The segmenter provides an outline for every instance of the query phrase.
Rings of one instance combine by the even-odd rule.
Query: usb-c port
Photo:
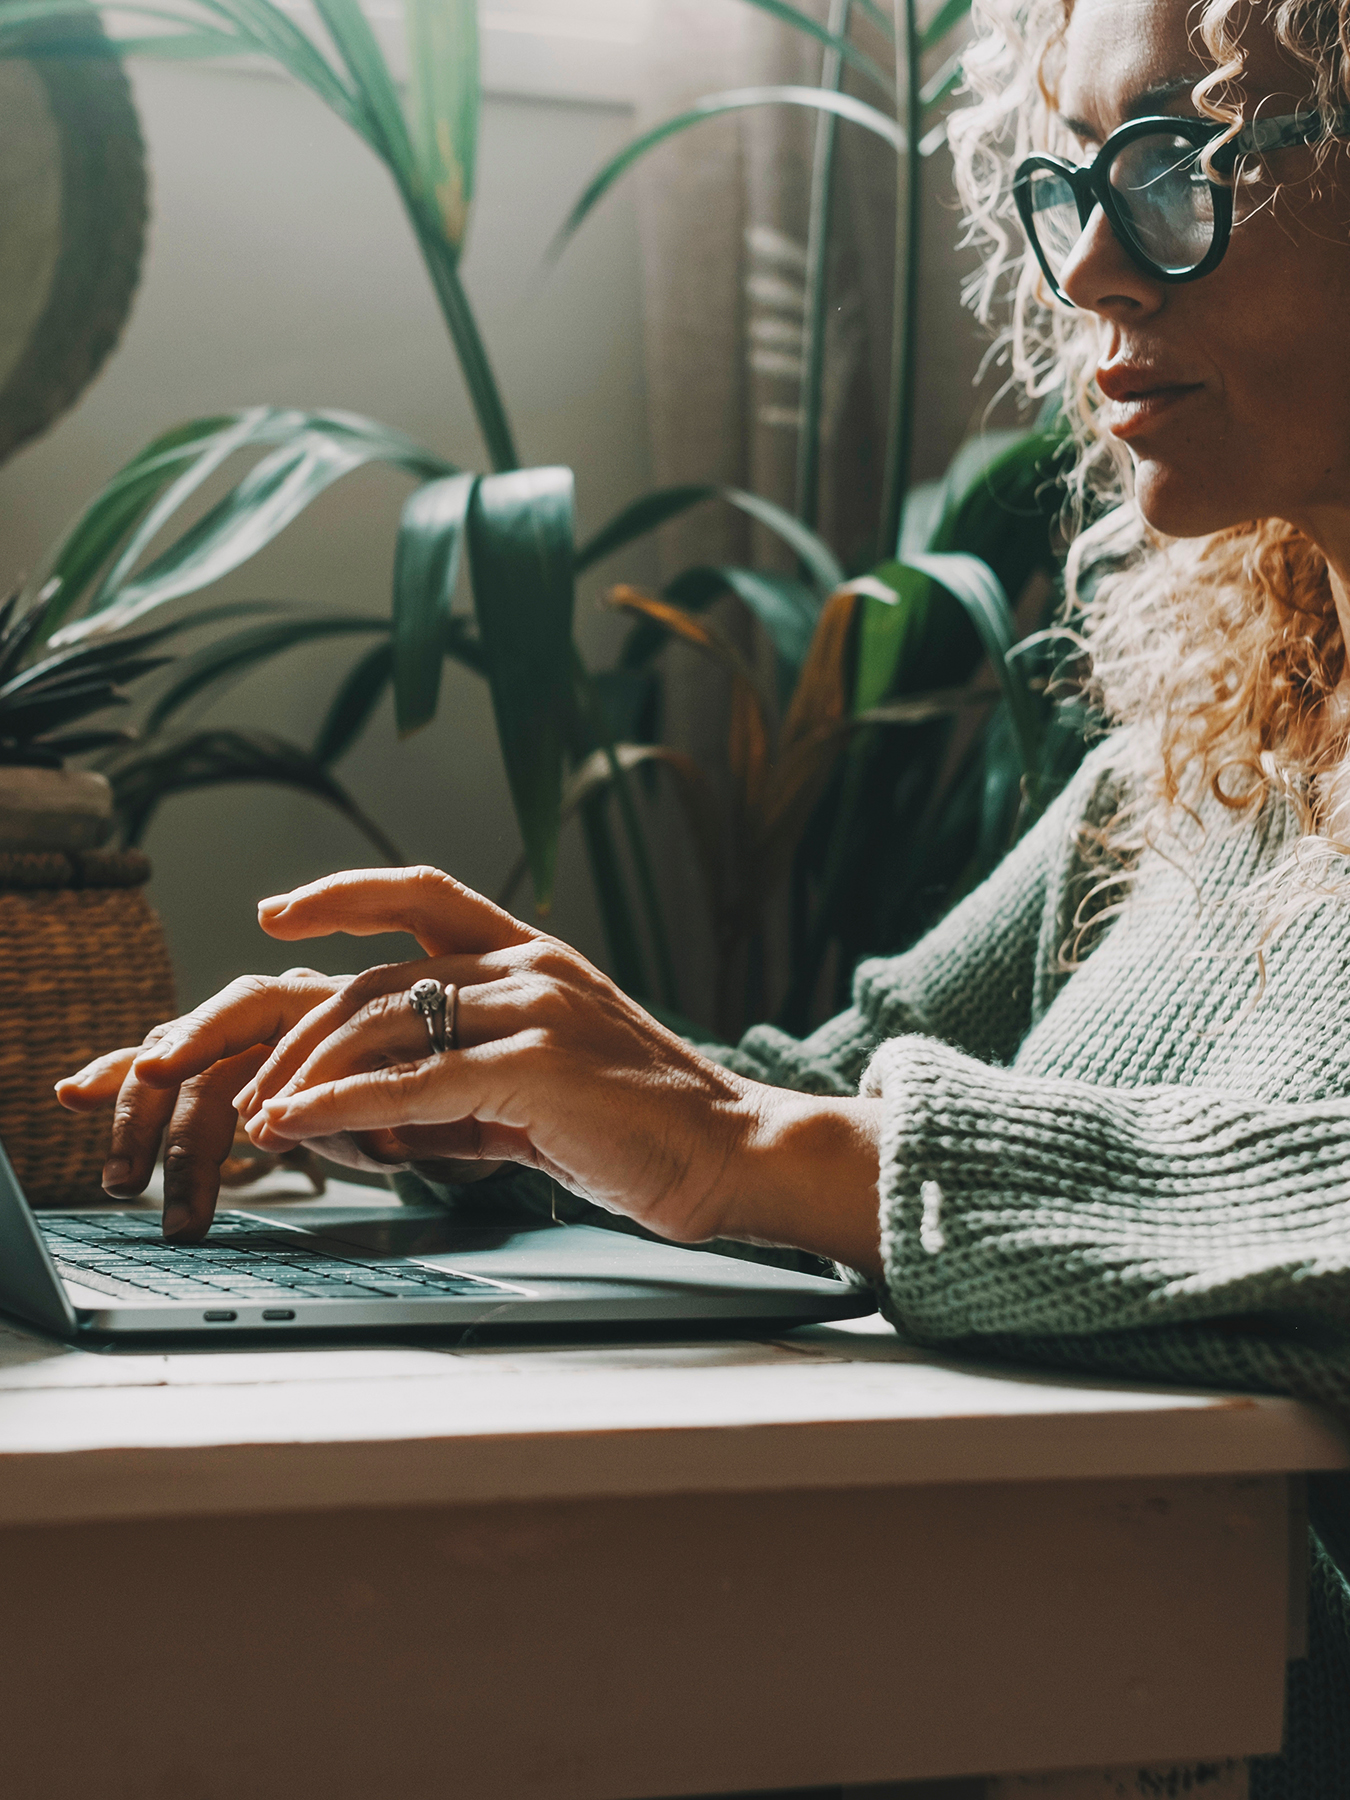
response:
[[[262,1316],[265,1321],[286,1321],[295,1319],[295,1312],[290,1309],[264,1309]]]
[[[209,1310],[204,1313],[204,1319],[208,1322],[231,1322],[237,1320],[237,1312],[230,1310]]]

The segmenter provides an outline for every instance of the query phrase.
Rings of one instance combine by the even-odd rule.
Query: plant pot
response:
[[[0,768],[0,1140],[31,1203],[38,1206],[97,1202],[112,1115],[76,1115],[58,1106],[53,1083],[102,1052],[140,1041],[151,1026],[175,1014],[173,972],[159,921],[141,891],[151,866],[142,852],[99,849],[111,826],[111,805],[103,777],[57,770]]]

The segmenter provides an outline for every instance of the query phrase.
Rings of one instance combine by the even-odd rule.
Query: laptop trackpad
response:
[[[410,1257],[494,1279],[680,1283],[738,1288],[776,1286],[784,1283],[783,1271],[765,1265],[646,1240],[622,1231],[544,1221],[458,1222],[448,1215],[394,1214],[386,1218],[365,1214],[346,1223],[333,1220],[331,1213],[321,1226],[306,1227],[335,1255],[358,1251],[363,1258]]]

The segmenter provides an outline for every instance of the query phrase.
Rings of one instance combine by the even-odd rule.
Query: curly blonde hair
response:
[[[1334,693],[1348,667],[1325,557],[1305,535],[1279,519],[1254,520],[1198,539],[1169,539],[1145,525],[1135,505],[1130,457],[1101,427],[1095,386],[1096,320],[1050,303],[1035,260],[1026,250],[1012,202],[1012,175],[1019,159],[1036,149],[1070,152],[1054,106],[1072,0],[975,0],[976,36],[964,60],[972,104],[953,115],[949,129],[969,240],[982,250],[981,267],[966,296],[984,320],[1001,319],[1013,377],[1029,397],[1060,396],[1079,448],[1070,483],[1069,605],[1091,658],[1091,692],[1108,721],[1135,725],[1140,796],[1130,822],[1135,845],[1156,841],[1179,806],[1187,812],[1206,789],[1239,819],[1253,818],[1274,790],[1293,800],[1308,838],[1324,828],[1331,772],[1345,755],[1350,722]],[[1350,97],[1350,0],[1269,0],[1264,17],[1284,50],[1308,74],[1308,101],[1330,121]],[[1194,93],[1199,110],[1236,131],[1243,121],[1241,32],[1252,0],[1199,0],[1193,27],[1212,67]]]

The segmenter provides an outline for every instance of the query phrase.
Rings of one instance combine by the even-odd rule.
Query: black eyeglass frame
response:
[[[1228,128],[1220,122],[1175,115],[1157,115],[1131,120],[1110,134],[1090,162],[1078,166],[1043,152],[1030,155],[1018,165],[1013,184],[1014,199],[1026,236],[1052,292],[1064,305],[1073,306],[1051,270],[1037,231],[1032,196],[1032,177],[1038,170],[1053,173],[1068,183],[1077,205],[1082,231],[1099,204],[1118,242],[1141,271],[1163,282],[1177,284],[1199,279],[1214,270],[1228,249],[1233,221],[1233,188],[1227,181],[1209,182],[1213,213],[1213,240],[1203,260],[1180,270],[1154,262],[1134,239],[1109,181],[1112,164],[1123,150],[1142,137],[1164,133],[1187,140],[1200,151]],[[1228,178],[1242,155],[1319,142],[1324,137],[1350,138],[1350,112],[1340,113],[1329,131],[1321,113],[1305,113],[1255,121],[1216,151],[1211,163],[1217,174]]]

